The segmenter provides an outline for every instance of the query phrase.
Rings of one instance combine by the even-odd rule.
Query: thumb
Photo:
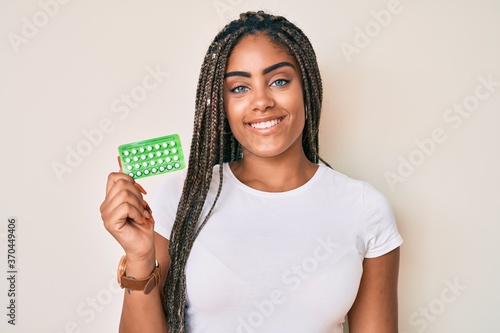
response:
[[[122,169],[121,161],[120,156],[117,156],[117,158],[119,166],[119,172],[123,172]]]

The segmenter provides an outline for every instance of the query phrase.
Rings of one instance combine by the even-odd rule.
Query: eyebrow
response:
[[[281,62],[270,66],[266,68],[262,71],[263,75],[267,74],[279,68],[286,66],[290,67],[296,70],[295,66],[292,63],[284,61],[286,62]],[[229,72],[224,75],[224,79],[225,78],[236,76],[240,76],[250,78],[251,76],[252,75],[248,72],[240,71],[232,71],[234,72]]]

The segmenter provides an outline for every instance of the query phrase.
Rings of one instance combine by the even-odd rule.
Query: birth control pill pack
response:
[[[126,173],[135,179],[181,170],[185,167],[184,156],[179,135],[174,134],[170,135],[136,142],[118,146],[119,156],[119,161],[121,165],[122,172]]]

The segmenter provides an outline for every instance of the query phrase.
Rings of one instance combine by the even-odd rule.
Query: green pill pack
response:
[[[126,144],[118,146],[119,156],[119,160],[122,171],[135,179],[181,170],[185,167],[185,162],[183,152],[179,135],[174,134],[170,135]]]

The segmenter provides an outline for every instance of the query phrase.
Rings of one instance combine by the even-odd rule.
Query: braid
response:
[[[284,47],[296,58],[302,75],[306,121],[303,133],[303,148],[307,158],[314,163],[321,161],[326,164],[319,156],[318,147],[318,132],[322,98],[322,83],[314,51],[308,39],[302,31],[283,17],[270,15],[261,11],[242,13],[239,19],[231,22],[219,32],[208,49],[203,61],[197,86],[193,132],[187,174],[170,238],[169,251],[171,262],[163,288],[164,300],[163,306],[167,317],[171,333],[185,333],[186,287],[186,278],[185,273],[188,257],[197,236],[209,218],[221,193],[223,180],[223,169],[222,164],[240,159],[242,155],[242,147],[231,132],[229,124],[224,112],[224,76],[228,59],[235,45],[244,37],[250,34],[264,33],[275,43]],[[219,163],[219,183],[216,195],[206,216],[201,216],[212,181],[213,167]]]

